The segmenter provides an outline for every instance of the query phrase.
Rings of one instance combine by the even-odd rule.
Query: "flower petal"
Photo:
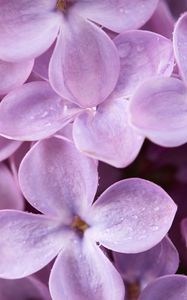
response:
[[[26,300],[33,299],[38,300],[36,299],[45,300],[51,300],[48,289],[47,288],[44,284],[32,277],[29,277],[25,278],[12,280],[4,279],[0,279],[0,294],[4,296],[3,297],[2,300],[10,300],[15,299],[15,295],[19,300]]]
[[[96,112],[92,111],[85,111],[75,119],[73,127],[73,135],[75,143],[78,149],[88,155],[99,160],[103,161],[116,167],[124,167],[130,164],[135,159],[139,152],[144,140],[128,123],[127,108],[128,102],[121,99],[112,99],[111,101],[107,101],[99,106]]]
[[[47,82],[39,81],[28,83],[16,89],[5,96],[0,104],[0,133],[4,136],[20,140],[35,140],[50,136],[68,123],[74,113],[74,110],[69,112],[62,98],[55,93]]]
[[[143,288],[151,281],[158,277],[171,274],[175,274],[178,268],[179,264],[179,255],[175,247],[169,238],[165,237],[161,242],[152,248],[144,252],[136,254],[125,254],[114,252],[113,253],[115,265],[120,273],[127,282],[137,282],[139,281]]]
[[[21,195],[20,191],[17,186],[12,174],[11,173],[7,167],[2,163],[0,163],[0,209],[9,209],[7,208],[14,209],[23,209],[24,204],[22,195]]]
[[[174,64],[174,60],[173,49],[172,44],[170,40],[158,34],[151,32],[143,30],[134,30],[125,32],[117,36],[114,41],[119,53],[121,66],[120,71],[120,76],[118,82],[114,91],[114,95],[122,95],[123,97],[127,97],[131,96],[134,92],[135,88],[142,82],[151,77],[159,75],[170,76],[173,70]]]
[[[119,75],[119,58],[116,47],[112,41],[102,29],[88,21],[85,20],[71,12],[64,19],[62,31],[58,38],[49,66],[49,79],[53,87],[59,94],[82,107],[90,107],[95,106],[102,102],[113,91]]]
[[[186,34],[187,28],[187,13],[185,13],[179,18],[175,25],[174,31],[173,34],[173,44],[175,56],[179,69],[181,75],[184,81],[187,82],[187,38]]]
[[[41,78],[45,80],[48,80],[48,74],[49,62],[51,57],[54,50],[55,43],[53,43],[51,47],[45,52],[41,55],[35,59],[34,67],[33,68],[33,72]]]
[[[124,288],[122,280],[119,275],[110,262],[105,256],[96,244],[91,243],[88,239],[80,238],[77,236],[58,257],[52,269],[49,282],[50,291],[53,299],[56,300],[66,299],[71,300],[93,300],[104,299],[111,300],[116,299],[120,300],[124,299]]]
[[[29,0],[9,1],[0,0],[0,38],[1,42],[0,49],[0,57],[2,60],[15,62],[33,58],[43,53],[52,43],[56,37],[60,26],[61,16],[58,12],[55,11],[56,1],[54,0],[35,0],[31,3]]]
[[[81,154],[72,143],[56,138],[51,138],[39,142],[31,149],[22,161],[19,172],[19,176],[21,188],[25,196],[32,205],[43,213],[56,215],[60,215],[63,221],[64,220],[70,221],[72,215],[79,214],[81,217],[82,211],[87,210],[87,206],[91,204],[95,195],[98,183],[97,165],[95,161]]]
[[[157,4],[158,4],[158,0],[112,0],[114,1],[108,0],[93,0],[95,1],[90,0],[84,1],[86,0],[74,0],[75,4],[74,10],[75,9],[84,17],[92,20],[97,23],[102,25],[107,28],[113,31],[120,32],[130,29],[134,29],[139,28],[150,18],[156,8]]]
[[[169,196],[162,188],[151,182],[137,178],[133,178],[131,179],[123,180],[113,185],[104,192],[93,205],[91,213],[88,217],[92,226],[89,230],[93,232],[94,238],[107,248],[115,251],[127,253],[136,253],[148,250],[162,240],[168,231],[171,225],[176,212],[176,205]]]
[[[168,276],[165,276],[158,279],[154,281],[145,288],[141,294],[139,300],[169,300],[167,299],[174,300],[186,300],[187,298],[187,276],[179,275],[172,275]]]
[[[173,147],[181,145],[187,141],[187,88],[182,81],[175,78],[154,78],[144,82],[141,86],[138,87],[131,99],[129,107],[130,119],[131,124],[142,134],[146,136],[154,142],[162,146]]]
[[[59,220],[51,219],[44,216],[23,212],[11,210],[2,210],[0,213],[0,254],[1,258],[0,271],[0,277],[10,279],[25,277],[39,270],[50,262],[66,244],[70,235],[69,231],[65,228]]]
[[[5,62],[1,60],[0,61],[0,74],[2,74],[0,84],[0,95],[4,95],[6,94],[15,88],[21,85],[26,81],[30,74],[32,70],[34,62],[33,60],[16,63]]]
[[[10,156],[18,149],[21,144],[21,142],[10,140],[5,138],[1,136],[0,137],[0,161],[4,160],[8,158]]]

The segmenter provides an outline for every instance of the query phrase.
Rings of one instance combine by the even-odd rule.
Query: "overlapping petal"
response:
[[[82,214],[92,202],[95,195],[98,183],[97,163],[79,152],[72,143],[56,138],[51,138],[39,142],[31,149],[22,161],[19,172],[19,176],[21,188],[26,198],[31,204],[33,206],[42,212],[48,214],[57,215],[61,217],[62,221],[70,223],[73,215],[82,215]]]
[[[140,296],[139,300],[169,300],[167,299],[174,300],[186,300],[187,298],[187,276],[179,275],[171,275],[169,276],[165,276],[158,279],[154,281],[149,285],[145,288]]]
[[[53,87],[59,94],[82,107],[90,107],[95,106],[102,102],[112,91],[117,81],[119,74],[119,58],[116,47],[104,31],[94,24],[71,12],[64,16],[64,22],[55,47],[49,66],[49,79]]]
[[[165,237],[161,242],[152,248],[148,250],[141,253],[133,254],[125,254],[114,252],[113,253],[115,265],[120,273],[127,282],[135,282],[140,281],[140,284],[144,287],[151,281],[157,277],[170,274],[175,274],[178,268],[179,264],[179,255],[175,247],[169,238]]]
[[[75,144],[80,151],[92,157],[110,164],[116,167],[124,167],[130,164],[135,159],[139,152],[144,140],[142,136],[137,133],[128,123],[128,117],[127,112],[128,106],[128,102],[121,99],[112,99],[107,101],[99,106],[96,111],[85,111],[75,119],[73,127],[73,135]]]
[[[115,251],[127,253],[136,253],[148,250],[162,240],[168,231],[171,225],[176,212],[176,205],[166,192],[160,187],[148,181],[137,178],[123,180],[108,188],[97,200],[93,205],[91,213],[89,216],[90,224],[92,224],[92,228],[90,228],[90,234],[92,234],[96,240],[106,247]]]
[[[5,138],[1,136],[0,137],[0,161],[1,161],[7,158],[11,155],[18,149],[21,144],[21,142],[10,140]]]
[[[49,136],[57,131],[67,124],[77,110],[69,111],[63,100],[60,96],[55,93],[47,82],[41,81],[34,82],[28,83],[14,90],[4,97],[0,105],[0,133],[4,136],[20,140],[35,140],[44,138]]]
[[[21,0],[17,1],[11,0],[3,1],[5,0],[0,0],[0,38],[1,42],[0,49],[0,59],[13,62],[20,61],[27,59],[31,59],[38,56],[47,50],[55,39],[59,30],[61,19],[61,15],[55,10],[56,4],[56,0],[33,0],[32,2],[28,0]]]
[[[0,163],[0,209],[23,209],[24,204],[22,195],[21,195],[20,191],[17,186],[12,174],[11,173],[7,167],[2,163]]]
[[[29,277],[25,278],[12,280],[4,279],[0,279],[0,286],[1,300],[10,300],[15,299],[15,295],[18,300],[26,300],[33,299],[38,300],[36,299],[45,300],[51,300],[51,298],[49,294],[49,292],[46,286],[38,280],[33,277]]]
[[[175,25],[173,36],[173,45],[176,59],[179,69],[181,75],[184,81],[187,82],[187,38],[186,34],[187,28],[187,13],[185,13],[178,19]]]
[[[140,132],[156,143],[162,146],[173,147],[181,145],[187,141],[187,88],[181,80],[174,78],[161,78],[154,78],[146,81],[141,85],[137,89],[131,99],[129,107],[130,119],[131,124],[137,128],[139,132]]]
[[[107,0],[73,0],[74,4],[74,9],[78,10],[78,13],[85,17],[94,21],[113,31],[120,32],[130,29],[135,29],[141,27],[151,16],[156,8],[157,4],[158,4],[158,0]]]
[[[120,58],[120,76],[113,94],[116,95],[120,95],[124,97],[129,97],[133,94],[136,87],[142,82],[151,77],[159,75],[170,76],[173,70],[174,64],[174,59],[172,43],[170,40],[156,33],[143,30],[133,30],[122,33],[113,40],[118,50]]]
[[[61,300],[62,298],[70,300],[93,300],[104,299],[111,300],[115,299],[122,300],[124,299],[124,288],[122,280],[117,272],[110,262],[105,256],[96,244],[91,243],[87,238],[80,238],[77,236],[59,256],[54,265],[50,277],[49,285],[51,294],[54,300]]]
[[[59,220],[51,219],[44,216],[23,212],[11,210],[0,211],[0,254],[1,258],[0,269],[0,277],[9,279],[13,279],[25,277],[39,270],[50,262],[66,244],[70,235],[69,230],[63,226]]]
[[[34,62],[33,60],[16,63],[5,62],[1,60],[0,61],[0,95],[4,95],[6,94],[15,88],[21,85],[26,81],[30,74],[32,70]]]

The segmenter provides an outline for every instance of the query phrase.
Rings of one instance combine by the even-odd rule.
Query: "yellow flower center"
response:
[[[140,286],[139,282],[135,282],[131,283],[127,283],[126,286],[126,290],[128,297],[129,300],[137,300],[140,295]]]
[[[79,216],[75,216],[75,217],[71,225],[71,227],[83,233],[89,226],[89,225],[82,220]]]
[[[58,0],[56,5],[57,9],[61,10],[62,11],[66,10],[65,9],[66,4],[65,6],[65,0]]]

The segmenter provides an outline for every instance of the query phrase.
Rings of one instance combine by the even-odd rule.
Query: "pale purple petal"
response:
[[[46,265],[57,255],[60,250],[64,248],[71,234],[67,228],[62,225],[62,220],[59,220],[52,218],[51,219],[41,215],[36,215],[29,213],[11,210],[0,211],[0,255],[1,259],[0,268],[0,277],[10,279],[25,277],[39,270]]]
[[[116,87],[113,95],[121,95],[124,97],[128,97],[132,95],[136,87],[142,82],[151,77],[159,75],[170,76],[173,70],[174,64],[174,57],[173,53],[172,42],[168,39],[158,34],[152,32],[141,30],[134,30],[125,32],[117,36],[114,40],[114,42],[119,52],[121,68],[120,69],[120,76]]]
[[[116,47],[110,38],[104,32],[104,31],[94,24],[70,12],[66,17],[65,15],[61,33],[58,38],[57,43],[50,62],[49,69],[49,79],[53,87],[59,94],[82,107],[90,107],[95,106],[102,102],[111,93],[115,86],[119,75],[119,58]]]
[[[5,138],[1,136],[0,137],[0,161],[4,160],[8,158],[10,156],[18,149],[21,144],[21,142],[10,140]]]
[[[49,62],[51,57],[54,50],[55,43],[53,43],[51,47],[45,52],[40,56],[35,59],[34,67],[33,68],[33,72],[41,78],[45,80],[48,80],[48,74]]]
[[[171,39],[172,37],[173,32],[174,28],[175,20],[169,8],[168,3],[165,2],[165,0],[161,1],[159,1],[158,5],[153,15],[149,21],[145,24],[144,29],[146,29],[160,34],[165,36],[166,37]],[[177,1],[175,0],[174,0],[175,2]]]
[[[139,298],[139,300],[186,300],[187,298],[187,276],[179,275],[168,275],[170,276],[165,276],[158,279],[154,281],[145,288]]]
[[[23,198],[17,186],[12,174],[11,173],[5,164],[1,163],[0,164],[0,209],[10,209],[8,208],[15,209],[23,209],[24,205]]]
[[[97,165],[95,161],[87,157],[79,152],[72,143],[56,138],[52,138],[38,142],[31,150],[30,150],[23,160],[19,172],[19,176],[21,188],[27,200],[36,208],[42,212],[47,214],[60,215],[62,219],[71,222],[73,215],[81,215],[92,202],[95,195],[98,183]]]
[[[110,101],[108,100],[99,106],[96,111],[85,111],[76,118],[73,127],[73,133],[74,141],[78,149],[88,155],[99,160],[103,161],[116,167],[124,167],[130,164],[135,159],[139,152],[144,140],[142,136],[137,133],[128,123],[128,119],[127,110],[128,102],[121,99],[113,99]]]
[[[179,18],[175,25],[175,27],[173,35],[173,44],[175,56],[179,69],[181,75],[184,81],[187,82],[187,34],[186,36],[187,28],[187,13],[185,13]]]
[[[100,0],[73,0],[75,3],[75,8],[78,12],[80,14],[86,18],[93,20],[95,22],[100,24],[109,29],[113,31],[120,32],[130,29],[135,29],[141,27],[151,16],[156,8],[157,5],[159,0]]]
[[[176,212],[176,205],[166,192],[159,186],[151,182],[137,178],[123,180],[109,187],[98,199],[93,205],[91,213],[89,216],[90,223],[92,226],[89,230],[96,240],[101,243],[105,247],[115,251],[127,253],[136,253],[148,250],[162,240],[170,228]]]
[[[129,107],[130,119],[131,124],[141,133],[154,142],[162,146],[172,147],[181,145],[187,141],[187,88],[181,80],[174,78],[154,78],[144,82],[135,92],[131,99]]]
[[[80,238],[77,236],[66,248],[58,257],[51,272],[49,284],[50,290],[53,300],[59,300],[63,299],[74,300],[95,300],[102,299],[113,300],[115,299],[120,300],[124,300],[124,288],[122,280],[120,276],[111,263],[105,256],[102,251],[96,244],[91,243],[88,239]]]
[[[48,82],[42,81],[28,83],[16,89],[3,98],[0,104],[0,133],[4,136],[20,140],[35,140],[47,137],[59,130],[69,122],[76,111],[69,112],[67,107],[63,99],[53,91]]]
[[[135,254],[125,254],[114,252],[113,253],[115,265],[122,276],[127,282],[135,282],[139,281],[139,282],[143,288],[151,281],[158,277],[171,274],[175,274],[178,268],[179,264],[179,255],[176,248],[172,243],[170,239],[166,237],[158,244],[149,250],[141,253]]]
[[[33,60],[16,63],[5,62],[1,60],[0,61],[0,72],[1,76],[0,85],[0,95],[4,95],[6,94],[15,88],[20,86],[21,85],[26,81],[30,74],[32,70],[34,62]]]
[[[56,1],[54,0],[33,0],[32,2],[28,0],[11,1],[0,0],[0,38],[1,42],[0,49],[0,57],[2,60],[15,62],[33,58],[40,55],[46,50],[47,50],[55,39],[59,30],[61,19],[61,14],[55,11]]]
[[[186,246],[187,248],[187,218],[186,218],[182,220],[181,225],[181,232],[183,237],[185,241]]]
[[[38,280],[32,277],[26,277],[26,278],[10,280],[6,279],[0,279],[0,290],[1,300],[14,300],[16,295],[16,299],[23,300],[40,300],[51,300],[51,298],[48,290],[46,286]]]

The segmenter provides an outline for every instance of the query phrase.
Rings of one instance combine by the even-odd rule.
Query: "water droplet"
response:
[[[156,231],[160,228],[156,225],[152,225],[151,227],[152,231]]]

